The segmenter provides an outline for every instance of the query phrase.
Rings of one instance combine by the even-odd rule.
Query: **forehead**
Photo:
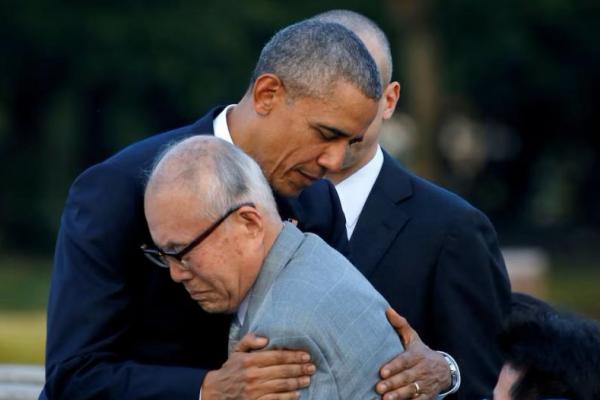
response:
[[[163,245],[169,243],[184,243],[191,240],[206,223],[205,219],[201,217],[199,211],[201,206],[201,200],[189,190],[161,190],[147,193],[144,200],[144,207],[149,229],[154,241],[158,245]]]
[[[365,96],[358,88],[351,84],[343,81],[338,81],[325,91],[324,95],[319,97],[306,97],[300,98],[295,101],[299,112],[303,114],[308,122],[337,129],[346,133],[356,136],[362,134],[374,116],[377,108],[377,102]]]

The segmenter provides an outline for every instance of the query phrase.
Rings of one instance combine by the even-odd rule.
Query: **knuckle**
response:
[[[248,382],[255,382],[259,377],[259,371],[255,368],[250,368],[245,371],[245,380]]]
[[[253,366],[253,359],[249,355],[243,354],[241,355],[240,356],[240,362],[241,364],[244,369],[247,369]]]
[[[252,374],[250,370],[251,369],[244,369],[241,373],[241,380],[246,383],[250,383],[253,379],[252,378]],[[245,389],[249,388],[247,387],[249,386],[245,386]]]
[[[297,389],[294,383],[294,380],[289,379],[285,379],[277,382],[276,386],[276,390],[280,392],[285,392]]]

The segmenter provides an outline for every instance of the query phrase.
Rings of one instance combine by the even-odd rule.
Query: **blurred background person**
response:
[[[504,330],[500,338],[501,346],[506,359],[494,391],[494,400],[529,400],[552,399],[591,400],[600,398],[600,328],[597,323],[573,314],[556,311],[546,303],[526,294],[514,293],[511,313],[505,324]]]
[[[318,15],[314,19],[340,23],[355,32],[368,48],[378,66],[383,88],[377,115],[366,132],[364,140],[348,146],[341,171],[330,171],[326,176],[335,183],[346,218],[346,228],[351,248],[350,259],[400,314],[405,317],[429,346],[445,352],[436,356],[445,358],[451,364],[449,386],[440,388],[446,394],[456,392],[456,397],[462,399],[482,398],[490,395],[502,362],[499,349],[489,337],[496,337],[509,310],[510,285],[494,229],[483,214],[459,197],[415,175],[403,167],[379,145],[383,123],[392,117],[400,95],[400,83],[391,80],[393,66],[389,43],[385,34],[374,22],[359,14],[348,10],[335,10]],[[425,378],[406,379],[407,387],[413,379],[423,385]]]

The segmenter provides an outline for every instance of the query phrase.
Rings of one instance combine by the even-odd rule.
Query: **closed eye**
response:
[[[356,143],[359,143],[363,141],[364,137],[362,136],[358,137],[356,137],[350,140],[349,143],[350,146]]]

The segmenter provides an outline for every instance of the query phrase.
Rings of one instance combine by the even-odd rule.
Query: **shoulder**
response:
[[[305,239],[293,257],[282,271],[271,288],[271,298],[274,307],[281,307],[293,311],[293,317],[296,321],[300,319],[312,326],[313,322],[336,318],[350,310],[355,313],[371,310],[385,310],[388,304],[359,271],[342,255],[330,247],[318,236],[311,234],[305,234]],[[344,322],[338,319],[338,323],[343,323],[351,324],[350,320]]]
[[[455,193],[415,174],[404,167],[386,152],[382,169],[376,183],[380,192],[391,185],[408,187],[410,195],[398,203],[412,219],[435,221],[437,225],[452,224],[458,221],[486,219],[483,213],[463,198]]]
[[[88,190],[95,186],[109,193],[119,192],[120,190],[131,191],[138,191],[142,189],[148,173],[156,157],[167,147],[171,144],[194,134],[211,133],[213,129],[206,124],[210,119],[211,113],[209,113],[192,124],[175,129],[153,135],[133,143],[103,161],[88,168],[76,178],[70,192],[76,192],[83,189]]]

